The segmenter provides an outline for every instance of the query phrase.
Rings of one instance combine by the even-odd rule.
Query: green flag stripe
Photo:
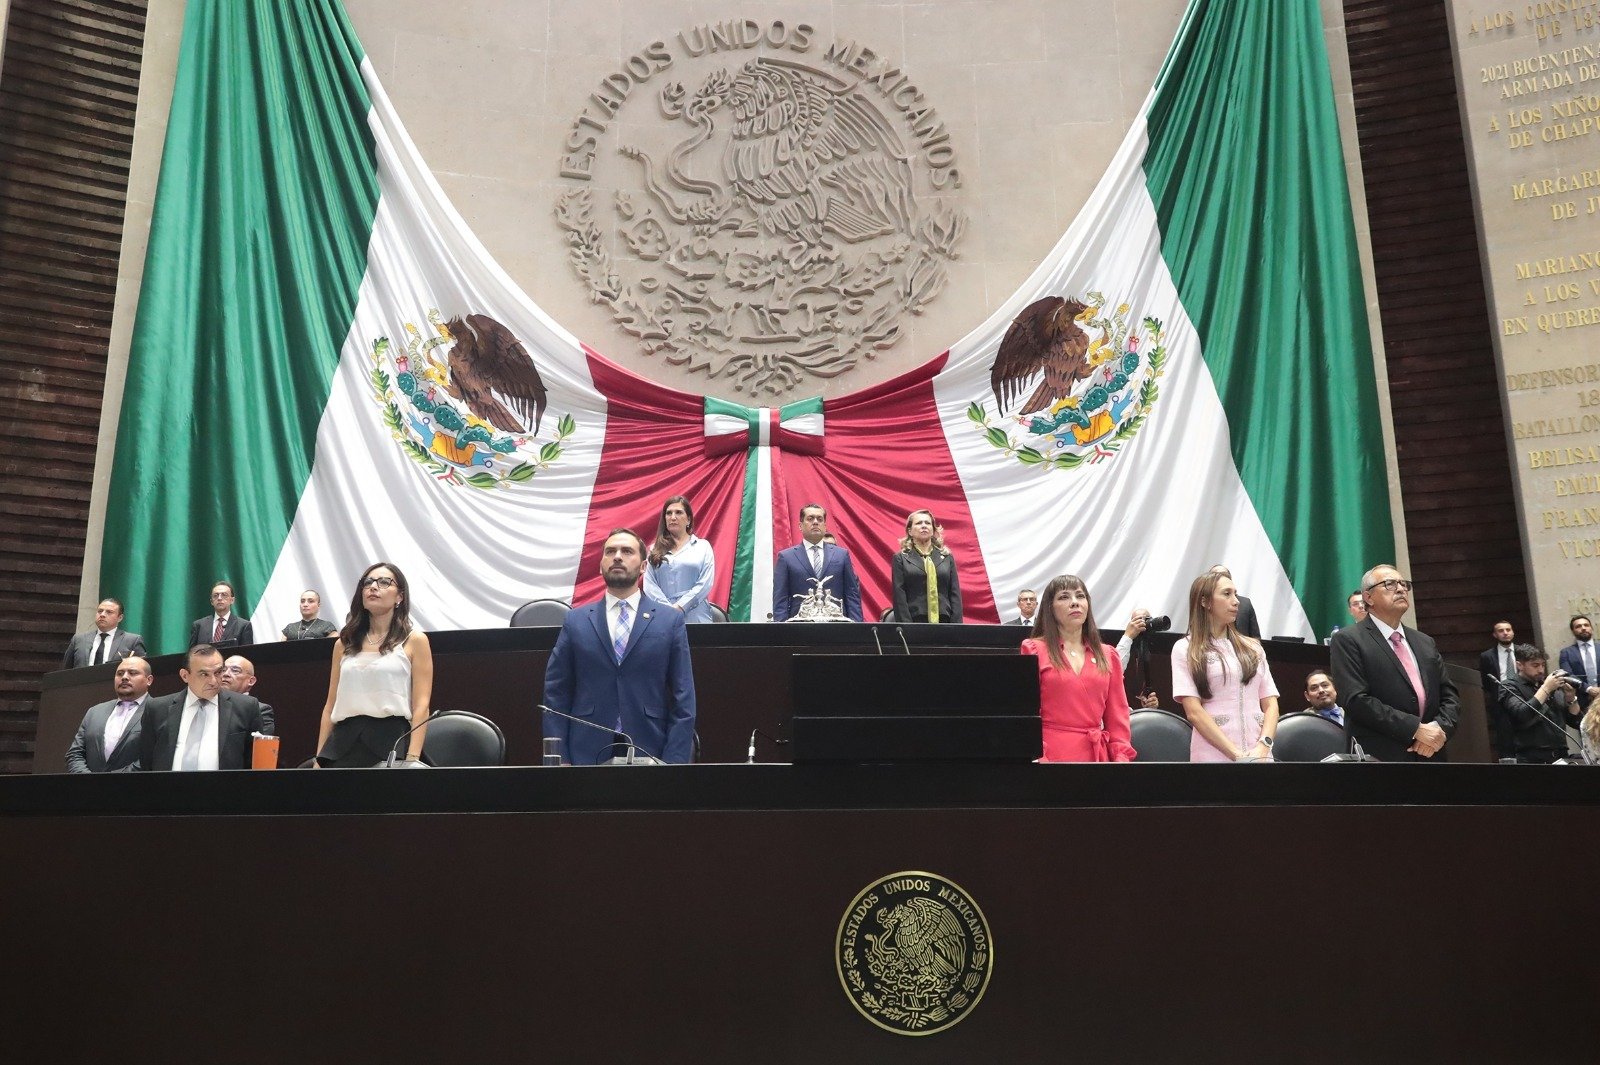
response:
[[[1343,618],[1345,598],[1367,566],[1393,556],[1393,535],[1367,318],[1321,17],[1317,0],[1193,0],[1160,76],[1147,118],[1149,144],[1144,169],[1160,225],[1163,255],[1198,336],[1229,424],[1232,451],[1241,479],[1317,632],[1324,632]]]
[[[732,577],[728,610],[729,621],[746,622],[751,620],[755,547],[757,481],[759,474],[760,448],[750,447],[747,453],[741,504],[736,555]]]
[[[374,143],[365,122],[370,103],[358,69],[363,55],[338,0],[189,0],[119,427],[100,588],[124,598],[154,651],[179,651],[211,581],[225,577],[235,582],[241,613],[260,595],[276,562],[312,465],[316,431],[355,307],[378,197]]]

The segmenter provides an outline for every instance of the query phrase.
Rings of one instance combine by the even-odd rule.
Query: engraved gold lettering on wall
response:
[[[1454,0],[1451,7],[1466,130],[1476,187],[1512,454],[1541,643],[1566,643],[1568,616],[1592,609],[1600,593],[1600,283],[1600,0],[1558,0],[1493,6]]]
[[[699,24],[643,46],[595,87],[563,138],[558,169],[571,186],[557,197],[554,216],[565,237],[570,263],[594,301],[608,305],[618,326],[638,340],[642,353],[732,382],[735,391],[781,396],[807,381],[841,375],[899,340],[903,315],[921,313],[943,290],[967,222],[953,195],[962,186],[959,162],[944,121],[909,72],[854,39],[821,40],[812,25],[781,20],[732,19]]]

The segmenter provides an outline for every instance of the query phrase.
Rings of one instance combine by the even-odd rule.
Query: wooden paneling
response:
[[[1382,325],[1412,576],[1418,583],[1418,622],[1453,659],[1467,661],[1490,642],[1492,623],[1508,616],[1522,633],[1531,631],[1531,615],[1513,485],[1502,430],[1502,403],[1481,265],[1444,0],[1345,0],[1346,33]]]
[[[0,427],[0,684],[0,772],[26,771],[31,761],[40,676],[58,665],[76,616],[119,258],[146,7],[144,0],[11,0],[0,72],[0,331],[0,401],[7,413]]]

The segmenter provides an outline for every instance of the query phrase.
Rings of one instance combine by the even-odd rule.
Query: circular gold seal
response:
[[[993,970],[994,948],[986,917],[966,892],[948,879],[923,871],[906,871],[890,875],[864,888],[849,905],[841,921],[836,944],[837,969],[846,994],[861,1014],[877,1026],[898,1034],[920,1036],[944,1031],[966,1017],[982,998]]]

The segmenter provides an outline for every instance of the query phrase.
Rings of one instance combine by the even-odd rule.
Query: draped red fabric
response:
[[[704,398],[650,382],[626,371],[585,346],[593,382],[607,402],[606,436],[591,502],[573,598],[574,604],[589,602],[605,592],[599,568],[604,537],[614,528],[630,526],[650,541],[654,536],[665,499],[680,494],[688,498],[696,516],[694,534],[711,541],[717,565],[711,600],[725,608],[729,599],[746,466],[746,451],[715,457],[704,454]]]
[[[963,597],[963,617],[968,622],[998,622],[999,617],[963,488],[938,417],[932,381],[948,360],[948,352],[900,377],[824,404],[824,454],[816,456],[774,451],[774,542],[779,551],[798,540],[798,508],[815,501],[829,512],[829,529],[851,554],[862,585],[864,620],[873,621],[893,603],[889,563],[905,533],[905,519],[914,510],[929,509],[943,527],[945,542],[955,556]]]

